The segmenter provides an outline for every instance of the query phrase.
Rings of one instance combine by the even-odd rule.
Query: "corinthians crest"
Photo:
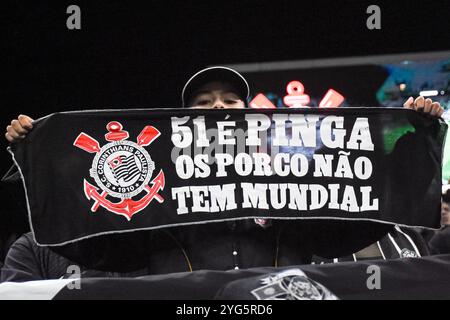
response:
[[[338,300],[338,298],[329,290],[321,284],[307,277],[303,271],[299,269],[288,269],[277,274],[261,279],[261,282],[264,286],[258,288],[251,291],[254,297],[255,296],[257,300]]]
[[[93,185],[84,178],[84,191],[87,198],[94,201],[90,211],[96,212],[100,206],[111,212],[126,217],[129,222],[133,215],[147,207],[150,202],[154,199],[161,203],[165,200],[157,193],[164,188],[165,180],[163,170],[159,171],[155,178],[151,180],[155,166],[149,154],[144,147],[149,145],[160,136],[160,132],[153,126],[145,126],[137,138],[137,142],[127,140],[129,136],[128,132],[124,130],[122,125],[116,121],[108,122],[106,127],[108,131],[104,138],[109,142],[101,148],[98,141],[83,132],[79,134],[74,143],[75,146],[87,152],[95,154],[90,171],[90,175],[98,187]],[[137,200],[133,199],[142,193],[146,193]],[[109,197],[121,199],[113,202]],[[99,194],[99,188],[103,191]]]

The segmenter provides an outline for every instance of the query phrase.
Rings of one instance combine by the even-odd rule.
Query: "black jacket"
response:
[[[311,263],[312,254],[328,257],[349,254],[368,245],[386,233],[391,227],[368,222],[356,222],[351,224],[351,231],[348,223],[341,221],[328,223],[312,221],[269,221],[264,228],[250,220],[226,223],[215,223],[153,231],[147,231],[97,237],[59,248],[40,247],[35,243],[31,233],[25,234],[12,245],[6,258],[1,277],[1,281],[25,281],[47,279],[55,279],[68,276],[68,267],[72,265],[79,266],[82,276],[125,277],[209,269],[214,270],[226,270],[267,266],[278,267]]]

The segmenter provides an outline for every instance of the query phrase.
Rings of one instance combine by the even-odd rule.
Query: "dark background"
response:
[[[36,118],[54,111],[87,108],[174,106],[178,104],[181,88],[192,73],[207,65],[332,57],[440,50],[450,49],[450,3],[446,1],[313,1],[309,2],[293,1],[148,1],[143,3],[131,1],[89,1],[83,2],[71,0],[54,2],[31,2],[15,1],[2,10],[3,75],[1,117],[3,126],[19,113],[27,113]],[[370,31],[366,27],[366,7],[372,3],[381,6],[382,29]],[[81,7],[82,30],[68,30],[66,26],[66,7],[75,3]]]
[[[131,1],[72,1],[32,2],[14,1],[2,10],[3,75],[1,117],[3,127],[21,112],[37,117],[56,111],[84,108],[107,108],[173,106],[179,104],[179,94],[187,78],[194,72],[207,65],[332,57],[440,50],[450,49],[450,3],[446,1],[417,2],[409,1],[313,1],[309,2],[293,1],[148,1],[143,3]],[[371,4],[378,4],[381,8],[382,29],[370,31],[366,27],[366,7]],[[82,30],[68,30],[66,26],[66,7],[75,3],[81,7]]]
[[[22,113],[37,118],[56,111],[80,109],[177,106],[180,102],[180,92],[187,78],[194,72],[208,65],[322,58],[443,50],[450,50],[450,1],[268,1],[148,1],[144,2],[126,1],[71,1],[2,2],[1,15],[1,75],[3,79],[0,92],[0,127],[4,130],[11,120]],[[81,30],[68,30],[66,26],[67,8],[71,3],[81,7]],[[371,3],[381,6],[381,30],[366,29],[367,8]],[[0,172],[5,172],[11,163],[9,154],[4,150],[0,154]],[[3,212],[13,210],[11,201],[4,201]],[[6,140],[2,138],[0,149],[5,150],[7,146]],[[10,197],[2,190],[1,197]]]

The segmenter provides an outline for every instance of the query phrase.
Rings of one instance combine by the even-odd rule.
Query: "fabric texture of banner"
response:
[[[67,112],[53,114],[36,121],[33,130],[24,141],[11,146],[10,151],[20,172],[26,192],[30,223],[36,242],[41,245],[59,246],[98,235],[254,218],[262,226],[272,219],[293,220],[312,219],[365,221],[432,228],[439,228],[442,146],[447,127],[443,122],[427,118],[411,110],[366,108],[334,109],[234,110],[165,109]]]

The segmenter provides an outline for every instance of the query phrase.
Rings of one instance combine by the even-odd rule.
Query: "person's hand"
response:
[[[32,121],[33,123],[33,119],[28,116],[24,115],[18,115],[20,116],[16,119],[12,120],[10,125],[7,126],[5,136],[8,141],[12,143],[17,142],[21,140],[26,137],[27,133],[33,128]]]
[[[423,96],[419,96],[414,101],[413,97],[409,97],[406,101],[403,106],[405,108],[412,109],[437,118],[441,117],[444,111],[439,102],[434,102],[429,98],[425,99]]]

